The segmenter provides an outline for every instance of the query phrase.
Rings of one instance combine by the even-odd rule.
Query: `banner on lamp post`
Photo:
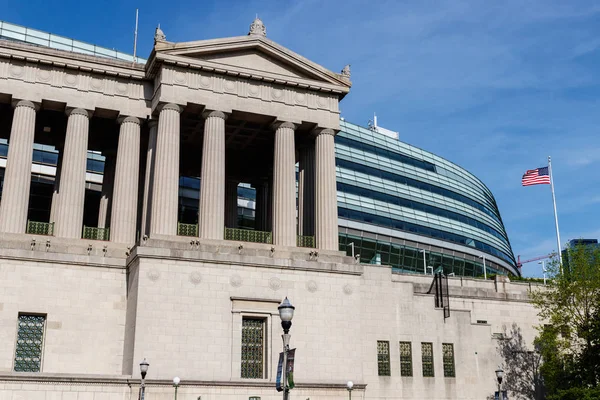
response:
[[[280,353],[279,354],[279,358],[277,370],[276,381],[276,390],[279,392],[283,391],[282,382],[283,361],[284,357],[284,353],[282,352]]]
[[[286,370],[286,375],[288,383],[288,388],[292,390],[295,386],[295,385],[293,377],[294,366],[295,352],[296,349],[292,349],[288,351]]]

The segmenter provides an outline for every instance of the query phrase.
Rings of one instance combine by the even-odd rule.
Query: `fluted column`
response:
[[[316,221],[315,232],[317,248],[327,250],[339,250],[337,200],[335,157],[334,137],[335,133],[332,129],[322,129],[317,132],[315,145],[316,193]]]
[[[14,113],[8,148],[7,163],[5,171],[2,198],[0,204],[0,231],[10,233],[25,233],[26,228],[31,180],[31,169],[37,107],[31,101],[22,100],[17,103]]]
[[[277,245],[286,246],[296,246],[296,210],[295,159],[294,137],[295,125],[290,122],[282,122],[276,124],[275,142],[273,172],[273,190],[272,213],[273,235],[273,243]]]
[[[298,197],[298,229],[299,235],[310,236],[314,236],[315,214],[315,155],[314,142],[311,146],[303,148],[300,152],[299,168]]]
[[[269,190],[269,183],[267,179],[263,179],[265,180],[261,180],[255,184],[256,193],[255,208],[255,230],[264,231],[270,231],[271,229],[269,222],[270,220],[269,209],[270,197]]]
[[[154,177],[152,185],[152,200],[150,230],[150,234],[169,235],[176,235],[177,231],[179,180],[180,114],[182,108],[178,105],[170,103],[162,107],[159,116],[156,144],[156,152],[154,170]]]
[[[49,222],[51,223],[56,221],[60,190],[60,177],[61,173],[63,156],[64,152],[64,143],[60,149],[57,145],[56,149],[59,151],[58,156],[56,170],[55,175],[55,179],[53,187],[53,192],[51,202],[51,206]]]
[[[238,202],[237,189],[239,184],[237,180],[228,179],[226,183],[225,196],[225,226],[229,228],[237,228],[238,218]]]
[[[152,186],[153,182],[156,148],[157,133],[158,121],[152,120],[148,123],[149,129],[149,136],[147,153],[145,173],[144,188],[142,208],[141,227],[141,235],[147,235],[149,232],[152,201]]]
[[[201,238],[222,240],[224,236],[225,214],[225,124],[226,114],[219,111],[209,111],[204,113],[205,123],[204,131],[199,208],[199,234]]]
[[[98,228],[105,228],[110,227],[112,203],[114,185],[115,169],[116,159],[115,154],[111,151],[105,153],[105,163],[103,175],[102,188],[99,208],[98,223]]]
[[[135,243],[136,233],[138,188],[139,176],[140,123],[139,119],[134,117],[127,117],[120,120],[120,127],[115,174],[111,217],[110,234],[111,241],[119,243],[131,244]]]
[[[81,238],[83,221],[83,215],[85,192],[86,169],[89,123],[89,115],[87,110],[77,108],[70,111],[66,131],[63,160],[61,170],[60,193],[54,230],[56,237],[73,238]]]

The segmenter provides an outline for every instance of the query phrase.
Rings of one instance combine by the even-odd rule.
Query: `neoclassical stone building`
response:
[[[0,41],[0,135],[9,141],[0,206],[0,399],[129,399],[137,397],[141,360],[150,362],[146,394],[147,399],[169,399],[173,394],[171,378],[180,376],[179,399],[275,399],[281,395],[275,391],[276,364],[281,346],[277,306],[286,295],[296,307],[291,346],[297,348],[293,398],[346,398],[346,380],[354,381],[354,398],[481,399],[494,390],[495,346],[504,325],[519,323],[530,340],[536,315],[527,298],[528,285],[458,278],[449,280],[450,318],[436,305],[431,276],[394,275],[390,267],[360,263],[338,251],[338,226],[334,137],[339,128],[339,103],[351,88],[349,67],[337,75],[268,39],[264,25],[257,18],[246,36],[172,44],[158,28],[154,48],[145,65],[10,41]],[[48,221],[28,221],[34,143],[59,150]],[[178,187],[181,175],[201,177],[197,228],[178,223]],[[237,230],[237,186],[241,181],[256,187],[256,229],[251,234]],[[106,158],[99,201],[93,212],[86,202],[86,160],[91,149]],[[91,211],[98,226],[85,223]]]

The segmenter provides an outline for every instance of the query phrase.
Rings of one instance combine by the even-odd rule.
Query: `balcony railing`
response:
[[[314,248],[315,248],[315,237],[313,236],[299,236],[301,235],[297,236],[297,247]]]
[[[178,221],[178,225],[177,234],[179,236],[183,236],[198,237],[198,224],[189,224],[179,223]]]
[[[229,228],[225,228],[225,240],[229,240],[238,241],[258,243],[272,244],[272,232],[261,231],[241,229]]]
[[[84,226],[83,229],[82,238],[85,239],[108,241],[110,237],[110,228],[104,228],[92,227]]]
[[[54,228],[54,222],[50,223],[34,221],[27,220],[27,233],[30,234],[45,235],[52,236]]]

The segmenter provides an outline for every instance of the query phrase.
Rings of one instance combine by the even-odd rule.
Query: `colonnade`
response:
[[[314,146],[301,150],[300,173],[299,230],[296,226],[295,123],[280,121],[273,125],[275,136],[272,185],[262,181],[256,186],[257,195],[256,224],[258,230],[272,228],[274,245],[295,247],[297,234],[315,236],[318,249],[338,250],[337,205],[335,171],[334,131],[329,129],[316,129]],[[181,106],[174,104],[161,105],[157,121],[149,121],[149,137],[145,171],[140,233],[151,236],[173,236],[177,234]],[[136,240],[140,149],[140,119],[128,116],[117,119],[120,125],[117,152],[106,154],[104,179],[98,222],[99,228],[106,227],[110,220],[110,241],[133,244]],[[59,157],[49,222],[54,223],[54,236],[68,238],[80,238],[83,222],[90,112],[76,107],[67,111],[68,117],[64,146]],[[199,236],[204,239],[223,240],[225,227],[235,223],[234,207],[225,205],[237,199],[236,182],[228,182],[225,171],[225,124],[227,114],[216,109],[202,113],[205,120],[201,172],[201,185],[199,205]],[[28,204],[31,176],[31,169],[37,105],[29,101],[23,100],[16,103],[11,131],[3,194],[0,204],[0,231],[10,233],[24,233],[26,229]]]

